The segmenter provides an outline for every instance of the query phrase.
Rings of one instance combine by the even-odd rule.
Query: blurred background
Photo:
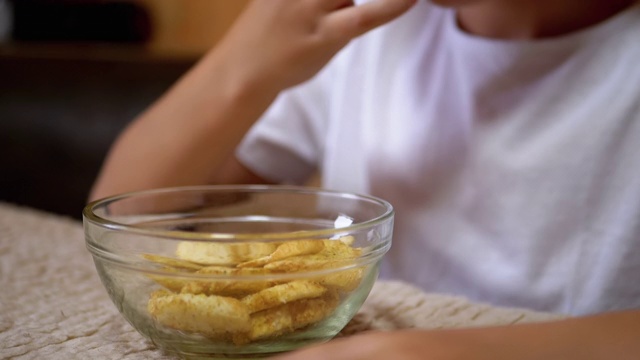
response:
[[[110,145],[121,130],[157,98],[221,38],[249,0],[0,0],[0,202],[8,202],[69,216],[79,219],[89,191]]]

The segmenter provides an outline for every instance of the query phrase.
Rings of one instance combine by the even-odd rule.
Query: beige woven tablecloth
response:
[[[172,359],[158,350],[134,330],[119,314],[109,299],[97,276],[90,256],[85,247],[81,222],[33,210],[0,203],[0,332],[0,359]],[[342,333],[346,335],[368,330],[388,330],[406,328],[442,328],[507,324],[555,319],[560,316],[517,309],[498,308],[470,302],[462,298],[433,294],[426,294],[407,284],[381,281],[377,283],[360,312]]]

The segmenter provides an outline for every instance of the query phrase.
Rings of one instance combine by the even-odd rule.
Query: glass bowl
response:
[[[341,331],[361,307],[378,276],[380,261],[391,245],[394,214],[392,206],[382,199],[355,194],[300,187],[248,186],[208,186],[160,189],[119,195],[89,203],[83,211],[85,239],[100,278],[114,304],[131,325],[160,348],[187,358],[259,358],[330,340]]]

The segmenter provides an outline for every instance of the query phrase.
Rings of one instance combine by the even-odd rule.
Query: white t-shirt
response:
[[[458,29],[453,11],[422,2],[401,18],[352,42],[315,79],[283,93],[238,148],[238,158],[256,173],[270,180],[286,183],[301,183],[318,168],[326,188],[372,194],[390,201],[396,209],[394,243],[383,264],[382,277],[410,281],[427,291],[463,295],[476,301],[576,314],[584,314],[616,309],[640,308],[640,6],[635,6],[596,26],[565,36],[538,41],[499,41],[472,36]]]

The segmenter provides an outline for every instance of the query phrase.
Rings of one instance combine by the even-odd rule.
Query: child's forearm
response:
[[[596,316],[541,323],[480,328],[444,330],[415,330],[388,332],[367,333],[358,336],[336,340],[326,344],[309,348],[278,358],[284,360],[318,360],[322,359],[345,360],[412,359],[419,360],[542,360],[560,359],[583,360],[640,360],[640,311],[627,311]]]
[[[204,184],[214,182],[216,172],[230,156],[244,134],[277,95],[277,91],[232,78],[226,69],[217,63],[214,53],[206,57],[163,97],[137,119],[120,135],[109,154],[91,195],[94,199],[121,192],[169,186]]]
[[[500,355],[500,344],[504,344],[503,352],[510,357],[499,357],[499,359],[565,359],[594,360],[613,359],[622,360],[640,359],[640,311],[627,311],[577,318],[573,318],[561,321],[490,329],[483,334],[478,333],[485,343],[494,345],[494,350]]]

